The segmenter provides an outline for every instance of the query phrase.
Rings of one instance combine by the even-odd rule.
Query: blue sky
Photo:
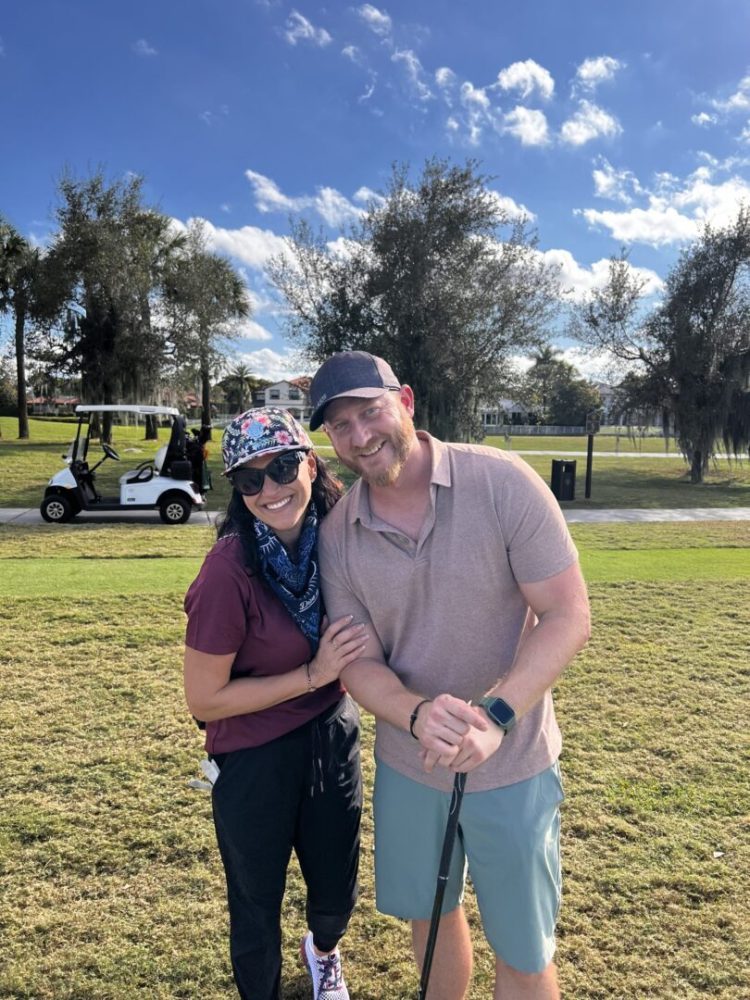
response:
[[[562,265],[563,281],[574,299],[603,279],[607,258],[624,246],[655,292],[684,242],[698,233],[704,221],[727,222],[750,193],[750,4],[745,0],[636,0],[629,4],[591,0],[401,0],[399,4],[296,3],[274,0],[28,0],[5,7],[0,19],[1,124],[0,209],[25,234],[43,243],[53,228],[56,180],[65,166],[82,177],[101,164],[113,179],[132,171],[145,177],[145,198],[181,223],[203,217],[214,249],[230,254],[246,278],[255,312],[232,351],[261,374],[274,379],[302,371],[282,333],[283,322],[263,278],[263,261],[281,249],[290,214],[304,214],[333,240],[385,183],[393,161],[409,161],[417,173],[426,157],[477,158],[509,212],[526,211],[538,232],[540,250]],[[574,350],[568,355],[587,371],[587,358]]]

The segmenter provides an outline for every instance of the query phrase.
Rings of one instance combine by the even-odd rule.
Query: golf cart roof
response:
[[[86,404],[82,404],[75,407],[75,413],[127,412],[143,415],[164,415],[175,416],[179,415],[179,409],[172,407],[129,404],[98,404],[92,405]]]

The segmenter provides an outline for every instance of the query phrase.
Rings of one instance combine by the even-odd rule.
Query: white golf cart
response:
[[[40,507],[41,514],[46,522],[64,523],[82,511],[159,510],[162,521],[173,525],[185,523],[189,518],[193,508],[203,508],[206,502],[205,491],[211,488],[210,476],[206,464],[203,443],[194,430],[189,436],[186,432],[185,418],[172,406],[116,405],[78,405],[75,411],[79,418],[75,437],[64,457],[67,467],[51,477]],[[92,432],[92,417],[107,412],[137,414],[143,416],[169,416],[173,420],[169,443],[158,450],[153,460],[146,461],[119,477],[119,496],[102,496],[97,489],[95,472],[107,458],[117,461],[121,460],[117,451],[105,442],[100,443],[104,456],[90,468],[87,459]]]

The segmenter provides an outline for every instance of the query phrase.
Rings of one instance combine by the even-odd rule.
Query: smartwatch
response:
[[[510,705],[500,697],[485,697],[480,700],[479,704],[485,711],[493,722],[507,734],[512,730],[516,723],[516,716],[514,711]]]

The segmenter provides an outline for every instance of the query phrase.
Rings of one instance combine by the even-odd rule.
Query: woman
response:
[[[342,618],[321,631],[322,612],[316,551],[317,523],[341,495],[341,485],[331,477],[303,428],[287,411],[271,407],[246,411],[226,428],[222,443],[224,470],[234,489],[218,538],[186,596],[187,625],[184,680],[190,712],[206,723],[206,749],[220,770],[213,789],[214,826],[226,875],[230,918],[230,951],[236,984],[243,1000],[275,1000],[280,996],[281,950],[280,917],[287,867],[294,849],[307,887],[307,931],[300,948],[312,979],[314,1000],[348,1000],[337,946],[346,929],[356,897],[361,801],[357,710],[338,680],[340,672],[358,656],[367,638],[364,626]]]

